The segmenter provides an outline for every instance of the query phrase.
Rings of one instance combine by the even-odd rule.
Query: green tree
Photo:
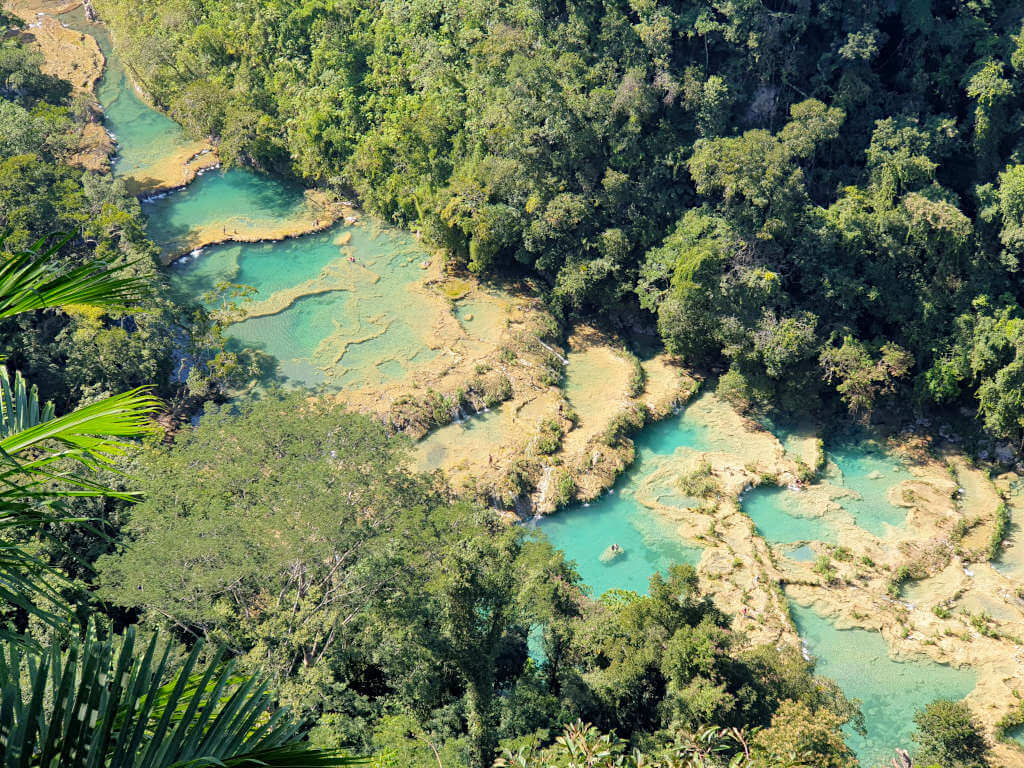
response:
[[[319,708],[302,679],[308,672],[313,690],[331,685],[332,675],[343,672],[346,639],[374,595],[391,586],[386,577],[404,529],[441,502],[423,479],[408,475],[400,465],[405,446],[365,416],[349,413],[328,400],[311,400],[303,393],[272,393],[262,399],[208,409],[199,426],[180,433],[173,445],[158,447],[139,457],[133,472],[146,499],[131,509],[123,549],[98,561],[102,597],[117,604],[142,608],[155,623],[166,623],[192,635],[224,642],[246,655],[247,663],[265,668],[288,699],[315,711]],[[330,671],[320,683],[312,668],[320,665]]]
[[[937,699],[915,714],[914,719],[917,729],[912,738],[919,745],[914,760],[924,765],[935,763],[945,768],[983,768],[990,764],[987,758],[989,747],[981,729],[966,703],[944,699]]]
[[[453,669],[465,692],[470,767],[486,768],[493,762],[498,736],[497,697],[510,681],[501,679],[502,657],[510,653],[519,655],[514,666],[520,669],[525,661],[525,638],[531,627],[545,625],[566,610],[565,588],[578,578],[566,569],[562,556],[548,544],[496,518],[493,513],[460,505],[437,511],[427,525],[432,534],[424,551],[414,558],[405,558],[404,576],[390,595],[383,595],[381,649],[390,655],[386,665],[406,680],[412,697],[420,698],[418,676],[427,668]],[[396,647],[390,639],[398,626],[402,643]]]
[[[895,392],[898,380],[907,376],[913,363],[912,357],[906,351],[894,344],[887,342],[874,348],[847,335],[840,346],[827,347],[821,354],[820,361],[826,382],[835,382],[837,390],[852,413],[868,420],[878,397]]]

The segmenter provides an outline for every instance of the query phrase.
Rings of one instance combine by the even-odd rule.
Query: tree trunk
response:
[[[489,680],[469,681],[466,692],[467,712],[467,725],[470,742],[470,768],[491,768],[494,760],[497,743],[493,720],[493,683]]]

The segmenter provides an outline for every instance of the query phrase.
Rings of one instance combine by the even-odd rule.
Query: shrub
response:
[[[914,763],[926,766],[934,763],[947,768],[982,768],[989,765],[987,757],[989,748],[979,725],[964,702],[945,699],[937,699],[915,714],[914,721],[917,726],[913,739],[919,746]]]
[[[643,392],[646,385],[646,372],[642,365],[640,359],[632,352],[627,350],[622,353],[631,366],[631,373],[628,385],[628,389],[630,397],[637,397]]]
[[[568,470],[564,468],[557,470],[553,482],[555,504],[559,507],[566,505],[572,500],[576,490],[576,485],[575,480]]]
[[[821,555],[816,560],[813,568],[814,572],[820,575],[829,583],[834,582],[837,576],[837,572],[830,559],[827,555]]]
[[[988,548],[988,556],[990,560],[994,560],[998,558],[1004,541],[1008,533],[1010,524],[1010,514],[1008,505],[1003,501],[997,507],[994,525]]]
[[[557,452],[561,445],[563,431],[560,423],[552,419],[543,419],[540,425],[540,431],[535,444],[535,448],[538,454],[549,455]]]
[[[709,498],[715,496],[719,493],[719,484],[712,474],[712,468],[709,462],[702,459],[696,468],[691,472],[680,476],[677,481],[677,486],[683,494],[696,498]]]

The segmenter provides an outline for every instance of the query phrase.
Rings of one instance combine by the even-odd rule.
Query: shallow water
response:
[[[436,306],[428,297],[410,289],[423,275],[410,257],[420,253],[411,235],[396,229],[378,230],[362,226],[348,229],[352,236],[346,247],[335,244],[340,228],[280,242],[213,246],[197,257],[171,266],[172,285],[188,298],[200,299],[220,281],[255,287],[254,308],[270,303],[270,308],[229,328],[229,336],[278,358],[280,373],[292,383],[310,386],[322,384],[332,388],[377,383],[402,377],[416,364],[426,362],[436,355],[427,340]],[[206,300],[212,307],[220,302]]]
[[[995,569],[1004,575],[1020,583],[1024,583],[1024,483],[1018,481],[1011,484],[1009,488],[1010,495],[1009,500],[1011,520],[1010,528],[1004,546],[996,560],[992,564]]]
[[[998,557],[992,564],[998,572],[1024,583],[1024,526],[1015,522],[1011,524],[1009,532],[1005,540],[1005,545]],[[1021,515],[1020,507],[1015,507],[1012,513],[1015,518]]]
[[[504,409],[492,410],[457,421],[434,430],[415,447],[413,468],[417,471],[433,471],[444,466],[456,457],[472,455],[481,456],[493,451],[495,446],[500,444],[505,427],[505,419],[507,415]]]
[[[213,235],[228,237],[233,233],[243,233],[255,230],[268,231],[284,220],[293,220],[307,211],[302,188],[243,170],[232,169],[225,172],[213,171],[204,174],[186,188],[146,203],[144,210],[148,218],[147,232],[153,240],[168,249],[175,249],[173,245],[187,242],[189,234],[212,227]]]
[[[867,733],[864,737],[846,726],[847,742],[865,768],[881,763],[888,764],[895,748],[913,749],[914,713],[936,698],[963,699],[975,686],[975,674],[969,670],[962,670],[928,661],[895,661],[889,657],[887,643],[879,633],[856,629],[840,630],[812,609],[792,604],[792,616],[809,652],[819,660],[816,672],[836,680],[848,697],[860,699]]]
[[[1011,729],[1007,732],[1007,736],[1011,739],[1017,742],[1022,746],[1024,746],[1024,724]]]
[[[905,466],[874,441],[866,439],[850,439],[831,445],[826,454],[828,462],[823,481],[834,487],[834,500],[851,519],[853,523],[876,536],[884,538],[905,521],[906,509],[893,505],[888,498],[889,489],[911,477]],[[768,486],[763,486],[748,491],[742,503],[743,511],[753,520],[759,533],[770,543],[783,544],[811,541],[838,544],[838,530],[834,513],[811,509],[811,498],[800,491]],[[792,434],[769,423],[779,440],[795,439]]]
[[[223,280],[256,288],[255,302],[274,302],[272,310],[230,327],[230,336],[278,357],[281,373],[295,383],[340,387],[398,378],[436,354],[425,340],[434,309],[426,298],[408,289],[421,275],[415,264],[422,255],[410,235],[390,229],[378,235],[359,227],[344,250],[334,241],[339,229],[278,243],[215,246],[171,271],[175,288],[197,299]],[[685,413],[647,428],[636,437],[638,460],[610,492],[588,506],[577,506],[541,520],[539,527],[578,564],[579,572],[597,595],[612,587],[646,592],[650,575],[677,563],[697,563],[701,549],[682,542],[672,522],[635,500],[638,490],[668,506],[696,504],[671,487],[672,461],[690,451],[739,450],[726,435]],[[937,695],[960,697],[971,688],[971,674],[936,666],[888,661],[883,638],[868,632],[841,633],[814,613],[795,607],[796,622],[812,651],[821,657],[819,672],[835,677],[850,695],[864,698],[870,734],[867,740],[853,734],[849,740],[866,764],[896,744],[908,744],[913,710]],[[242,170],[207,174],[185,190],[146,205],[151,235],[162,245],[185,240],[194,229],[220,226],[223,231],[263,226],[298,214],[304,201],[300,190]],[[178,124],[143,103],[131,86],[103,28],[85,25],[108,57],[108,69],[98,89],[106,124],[120,142],[115,173],[145,179],[147,169],[192,145]],[[863,500],[842,502],[863,527],[879,534],[902,521],[903,513],[886,502],[885,493],[898,470],[886,456],[866,455],[856,446],[831,451],[844,485],[864,495]],[[472,334],[499,321],[487,307],[464,302],[456,308],[461,324]],[[450,440],[491,441],[490,425],[500,423],[495,413],[459,425],[459,436]],[[791,539],[808,518],[761,520],[765,535]],[[569,378],[570,400],[588,399],[585,390],[602,391],[600,376],[576,382]],[[624,553],[606,564],[599,557],[614,542]],[[799,539],[824,539],[825,530],[809,536],[801,529]],[[776,500],[766,495],[764,504],[783,503],[784,493]],[[435,444],[443,454],[450,446],[443,440]],[[868,476],[881,471],[881,480]]]
[[[484,299],[464,299],[456,303],[455,314],[460,324],[467,333],[473,337],[494,340],[505,326],[508,318],[508,312],[501,302]]]
[[[905,465],[872,440],[849,440],[829,446],[827,453],[830,466],[838,469],[838,474],[833,471],[826,472],[826,479],[858,494],[860,498],[844,497],[837,501],[851,515],[858,526],[880,538],[887,536],[892,528],[903,524],[908,510],[890,504],[887,494],[890,487],[911,477]]]
[[[671,522],[633,501],[631,484],[638,480],[630,473],[617,483],[612,494],[606,494],[588,505],[577,505],[542,519],[538,524],[554,545],[566,553],[567,559],[575,561],[578,571],[596,597],[610,589],[625,589],[647,594],[650,577],[656,572],[666,573],[673,564],[698,564],[701,548],[687,545],[680,539]],[[601,562],[601,556],[611,544],[618,544],[624,552],[609,562]]]
[[[681,447],[703,452],[726,450],[735,443],[731,436],[717,430],[705,419],[701,417],[703,402],[712,396],[703,393],[689,405],[673,416],[646,426],[638,435],[634,436],[639,463],[649,456],[666,456],[674,453]]]
[[[605,412],[610,408],[617,408],[617,401],[627,396],[628,369],[625,360],[608,347],[596,346],[568,353],[565,368],[565,379],[563,388],[566,399],[583,420],[595,412]]]
[[[742,503],[742,510],[752,519],[759,534],[769,543],[794,543],[813,540],[836,544],[836,531],[826,517],[801,514],[801,492],[777,487],[763,486],[751,490],[745,496]]]
[[[63,22],[94,37],[106,59],[106,67],[97,87],[97,97],[104,110],[104,126],[117,138],[118,151],[112,167],[116,175],[144,178],[146,168],[153,166],[166,156],[180,152],[195,142],[187,137],[181,126],[162,113],[153,109],[141,100],[132,86],[122,62],[113,50],[109,33],[105,27],[88,23],[83,10],[79,8],[60,17]]]
[[[797,562],[809,562],[814,561],[817,555],[814,549],[808,545],[802,545],[791,550],[787,553],[787,557]]]
[[[278,358],[280,373],[289,383],[334,388],[387,381],[403,377],[413,364],[428,361],[436,354],[426,339],[435,310],[429,299],[408,289],[423,276],[416,263],[425,255],[408,232],[367,226],[351,227],[351,240],[343,246],[333,240],[343,231],[339,226],[322,233],[276,242],[220,245],[206,249],[196,258],[185,258],[171,268],[172,286],[188,298],[201,300],[221,282],[247,285],[257,290],[251,300],[261,315],[230,326],[229,337]],[[149,235],[166,251],[187,240],[191,233],[204,229],[216,235],[267,229],[309,213],[302,188],[244,170],[206,172],[186,188],[145,203]],[[145,170],[190,144],[179,125],[138,99],[103,27],[87,24],[83,18],[69,18],[69,22],[96,36],[109,62],[97,94],[105,110],[105,124],[118,138],[117,174],[145,177]]]
[[[587,505],[578,504],[541,519],[538,524],[555,546],[565,551],[568,559],[576,561],[579,573],[597,596],[609,589],[624,589],[647,593],[650,576],[657,572],[665,573],[672,564],[698,564],[702,548],[683,542],[670,519],[636,501],[638,491],[666,506],[684,507],[697,505],[700,501],[685,497],[671,484],[671,463],[678,452],[682,458],[692,451],[711,451],[720,445],[720,440],[708,426],[697,419],[692,406],[679,414],[645,428],[634,437],[637,456],[633,467],[620,477],[610,492]],[[609,563],[601,562],[600,555],[612,544],[618,544],[624,552]]]

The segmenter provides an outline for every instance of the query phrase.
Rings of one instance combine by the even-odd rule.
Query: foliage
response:
[[[65,654],[56,640],[42,656],[27,638],[4,632],[5,645],[0,650],[0,741],[5,766],[145,766],[196,765],[332,766],[350,763],[335,752],[311,750],[297,741],[301,724],[280,709],[270,714],[272,697],[256,679],[240,680],[231,678],[231,664],[218,671],[219,655],[202,675],[191,676],[202,649],[198,643],[173,682],[165,682],[169,648],[155,669],[151,668],[157,643],[155,635],[141,661],[134,657],[134,630],[129,629],[116,653],[112,642],[98,643],[91,628],[83,646],[73,637]],[[130,497],[62,465],[92,470],[111,465],[129,449],[126,439],[144,437],[155,431],[150,417],[162,404],[141,389],[99,400],[58,418],[51,404],[40,407],[37,390],[29,390],[19,372],[11,383],[5,371],[3,376],[0,438],[0,529],[15,534],[45,522],[56,522],[60,502],[75,497]],[[6,263],[17,265],[0,279],[0,304],[8,315],[78,303],[96,308],[115,305],[139,292],[139,283],[106,269],[71,269],[60,274],[52,269],[57,249],[42,250],[41,242],[27,252],[10,257]],[[66,617],[75,611],[48,582],[61,576],[57,568],[36,558],[17,542],[5,538],[0,545],[0,594],[5,604],[60,629],[59,613]],[[53,613],[40,606],[45,600],[56,606]]]
[[[0,682],[4,704],[0,712],[0,745],[3,749],[5,765],[98,767],[103,766],[256,766],[324,766],[353,765],[357,762],[343,759],[335,752],[310,750],[296,741],[301,723],[282,708],[267,716],[272,699],[265,684],[254,678],[240,678],[233,674],[233,663],[222,664],[219,653],[203,668],[198,664],[203,645],[197,643],[183,666],[172,674],[168,663],[170,647],[159,653],[155,636],[145,648],[137,649],[133,627],[128,629],[121,641],[99,641],[91,631],[84,642],[73,641],[65,652],[54,646],[39,660],[23,655],[15,645],[0,651]]]
[[[735,649],[736,637],[728,630],[728,621],[697,588],[696,572],[689,566],[673,566],[666,580],[656,573],[651,579],[648,597],[620,591],[606,592],[594,606],[569,623],[567,632],[551,633],[546,639],[546,653],[562,688],[586,686],[592,698],[579,713],[602,729],[613,730],[624,737],[668,728],[696,732],[708,726],[727,728],[768,727],[781,702],[789,698],[814,711],[829,711],[835,715],[834,728],[855,717],[856,712],[833,684],[812,675],[813,665],[803,660],[795,649],[763,647],[741,653]]]
[[[61,519],[59,504],[74,497],[132,498],[95,481],[88,473],[112,464],[130,447],[124,438],[142,438],[155,430],[150,416],[161,409],[161,402],[142,389],[103,399],[57,418],[51,403],[40,406],[37,387],[29,388],[19,371],[12,382],[4,369],[0,382],[0,528],[7,534],[18,534]],[[58,248],[43,249],[41,241],[32,248],[9,258],[0,271],[0,312],[9,316],[48,307],[62,307],[71,304],[110,306],[137,295],[141,288],[137,281],[121,277],[117,270],[80,268],[61,273],[54,269]],[[0,543],[0,595],[7,604],[56,625],[61,618],[40,606],[55,598],[58,613],[70,611],[47,581],[57,575],[56,570],[26,551],[19,541],[5,537]]]
[[[99,560],[101,596],[117,604],[142,609],[150,620],[190,636],[217,639],[234,648],[245,668],[266,668],[288,703],[335,724],[334,738],[348,737],[360,748],[372,746],[367,722],[397,704],[425,716],[439,707],[466,706],[471,763],[488,765],[501,712],[496,694],[514,682],[525,660],[525,634],[530,626],[550,620],[561,585],[575,581],[549,545],[527,539],[524,530],[499,523],[492,514],[463,505],[450,506],[425,477],[411,474],[404,467],[405,445],[367,417],[345,412],[330,401],[278,393],[207,412],[199,426],[180,435],[173,446],[157,447],[140,458],[136,475],[146,498],[132,509],[122,550]]]
[[[913,737],[918,746],[915,761],[925,765],[933,762],[946,768],[983,768],[989,764],[987,758],[989,747],[969,708],[964,702],[937,699],[915,714],[914,719],[917,729]]]
[[[811,766],[854,766],[847,756],[846,761],[821,763],[822,753],[815,749],[800,749],[804,745],[795,743],[784,745],[782,752],[777,752],[770,739],[761,739],[765,732],[750,734],[737,729],[707,728],[696,733],[678,732],[670,742],[642,750],[637,748],[630,750],[628,744],[613,736],[599,731],[594,726],[578,721],[569,725],[550,747],[543,749],[532,747],[509,750],[495,763],[496,768],[726,768],[807,768]],[[848,755],[848,750],[840,742],[838,754]]]
[[[1018,314],[1024,294],[1016,275],[1023,250],[1020,8],[1004,0],[985,0],[934,12],[885,2],[789,4],[779,8],[704,0],[678,5],[610,0],[605,4],[553,5],[545,0],[357,2],[353,0],[96,0],[130,64],[160,105],[197,134],[216,136],[224,160],[296,175],[311,183],[356,191],[365,207],[389,220],[413,224],[454,262],[485,276],[527,272],[540,278],[554,312],[642,324],[654,321],[667,348],[692,364],[725,367],[727,391],[750,408],[804,409],[836,399],[861,418],[912,393],[915,405],[954,403],[977,410],[992,434],[1021,438],[1021,363],[1014,334],[985,358],[971,354],[979,339],[971,326],[1002,311]]]
[[[995,513],[995,518],[988,548],[988,555],[990,560],[997,560],[1001,552],[1003,543],[1009,532],[1011,520],[1009,507],[1004,500],[998,506]]]

